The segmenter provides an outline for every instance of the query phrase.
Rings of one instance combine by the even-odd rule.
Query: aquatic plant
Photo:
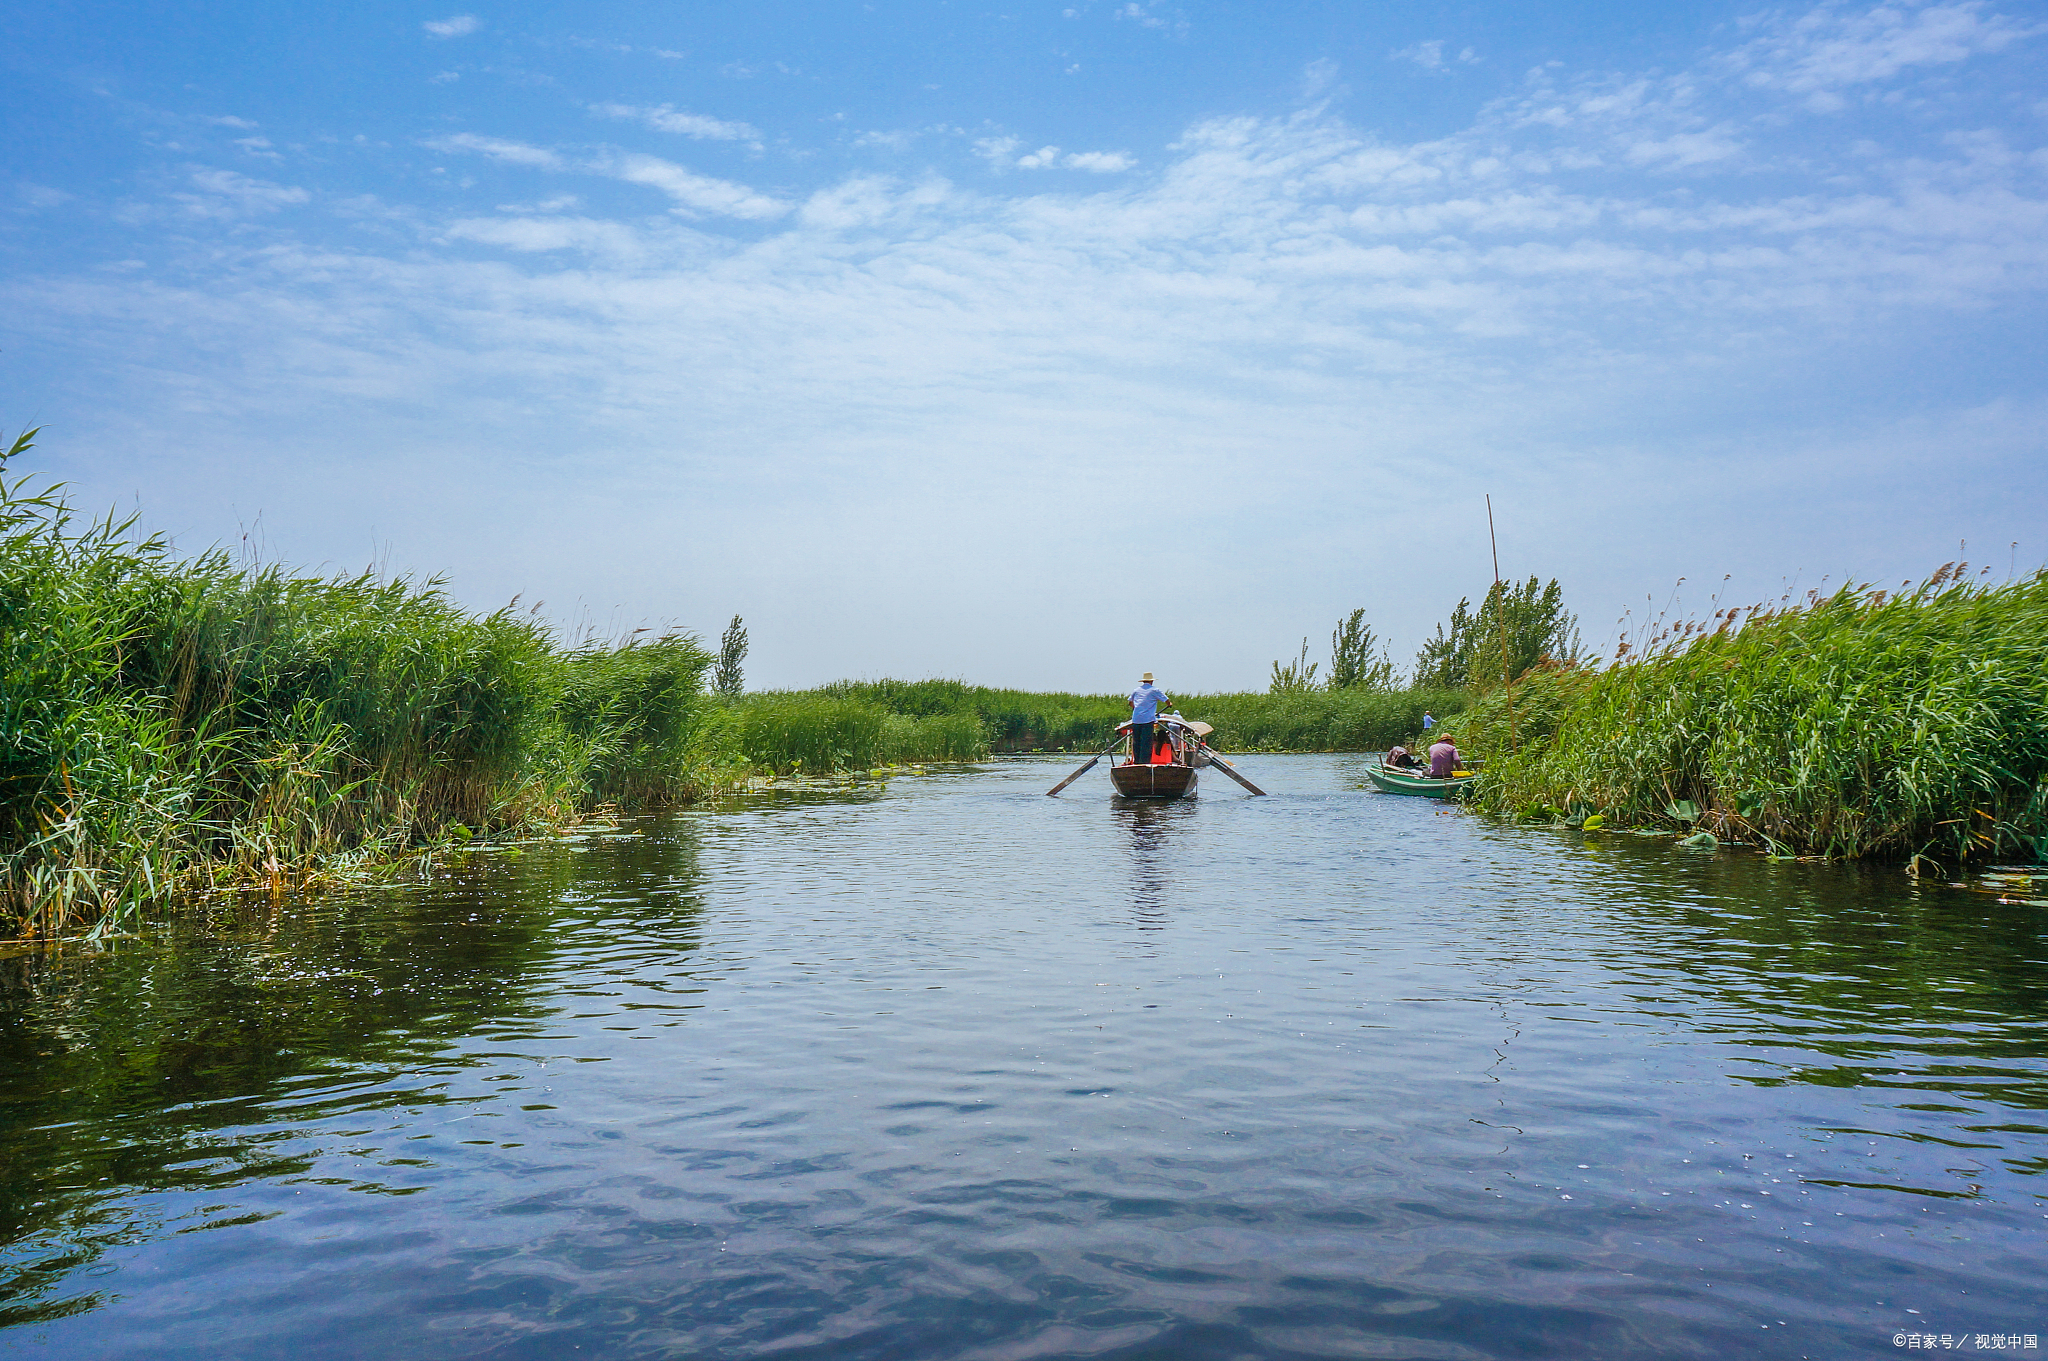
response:
[[[173,889],[257,882],[274,887],[394,858],[443,840],[502,828],[559,825],[603,801],[642,806],[675,801],[734,775],[736,742],[701,689],[709,656],[688,637],[561,650],[531,612],[466,613],[433,581],[298,577],[279,567],[240,567],[219,551],[178,558],[161,538],[137,536],[130,520],[78,518],[57,488],[0,478],[0,919],[24,936],[113,931]],[[29,449],[33,432],[14,443],[9,458]]]
[[[1662,623],[1645,639],[1628,641],[1622,661],[1604,668],[1555,665],[1534,670],[1513,686],[1517,740],[1510,740],[1505,694],[1490,696],[1460,727],[1469,749],[1489,757],[1483,802],[1503,811],[1538,804],[1602,813],[1610,823],[1678,828],[1696,811],[1699,828],[1789,854],[1900,859],[1917,871],[1953,873],[1966,864],[2048,853],[2048,575],[1993,585],[1965,584],[1962,567],[1949,563],[1922,584],[1895,593],[1851,586],[1779,605],[1717,610],[1710,621]]]
[[[866,768],[889,763],[974,761],[986,757],[990,750],[985,726],[972,712],[941,712],[923,716],[895,713],[879,704],[824,691],[771,692],[749,697],[736,711],[739,749],[751,763],[782,773],[801,771],[815,773]]]

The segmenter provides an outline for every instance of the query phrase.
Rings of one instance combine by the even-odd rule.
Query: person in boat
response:
[[[1160,709],[1171,712],[1174,706],[1169,697],[1154,684],[1153,672],[1145,672],[1143,676],[1141,686],[1130,695],[1132,756],[1133,763],[1151,763],[1154,743],[1154,728]]]
[[[1395,769],[1418,769],[1424,764],[1404,746],[1397,745],[1389,751],[1384,759],[1384,764]]]
[[[1173,745],[1171,726],[1160,725],[1155,728],[1153,764],[1167,765],[1176,763],[1176,756]]]
[[[1429,749],[1429,771],[1432,778],[1449,779],[1462,760],[1453,738],[1447,734],[1439,734],[1437,741]]]

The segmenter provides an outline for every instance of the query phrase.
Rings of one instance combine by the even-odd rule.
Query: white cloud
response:
[[[427,21],[421,26],[429,35],[437,39],[449,39],[468,35],[480,30],[481,22],[475,15],[456,15],[444,20]]]
[[[881,147],[894,152],[901,152],[909,149],[915,142],[917,134],[911,130],[899,130],[890,131],[868,130],[855,135],[850,141],[850,145],[857,147]]]
[[[71,200],[73,195],[66,191],[52,187],[30,182],[18,182],[15,187],[15,198],[22,207],[31,210],[43,210],[59,206]]]
[[[1410,62],[1426,70],[1439,70],[1443,64],[1442,50],[1444,45],[1443,40],[1431,40],[1416,43],[1390,53],[1390,59]]]
[[[1021,144],[1021,140],[1013,136],[999,136],[979,139],[973,143],[974,152],[999,168],[1011,164],[1015,151]]]
[[[219,116],[206,118],[202,121],[211,125],[231,128],[241,130],[255,130],[260,124],[235,116]]]
[[[1068,154],[1061,163],[1068,168],[1098,173],[1117,173],[1128,169],[1136,164],[1135,159],[1126,153],[1116,152],[1082,152]]]
[[[562,169],[565,163],[562,157],[553,151],[510,140],[468,133],[460,133],[428,140],[424,145],[434,150],[449,152],[474,152],[504,163],[550,169]]]
[[[531,204],[498,204],[499,211],[512,214],[555,213],[565,212],[582,207],[581,197],[571,194],[563,194],[549,197]]]
[[[622,259],[636,258],[644,254],[638,233],[622,224],[580,217],[510,217],[502,218],[460,219],[447,225],[445,239],[471,241],[526,253],[575,250]]]
[[[612,153],[589,162],[592,170],[632,183],[649,186],[668,194],[682,211],[756,220],[774,219],[787,213],[791,205],[733,182],[700,175],[671,162],[653,156],[634,153]]]
[[[199,192],[174,195],[188,215],[226,221],[308,203],[311,195],[303,188],[278,184],[241,175],[231,171],[210,169],[194,171],[188,181]]]
[[[1171,31],[1177,36],[1185,35],[1188,29],[1186,18],[1177,11],[1165,14],[1160,13],[1157,5],[1148,0],[1129,0],[1111,11],[1116,20],[1134,22],[1145,28]]]
[[[1761,35],[1726,57],[1725,64],[1752,85],[1809,95],[1817,108],[1833,107],[1844,87],[1885,80],[1913,67],[1950,65],[1980,54],[1998,52],[2044,30],[2038,25],[2027,25],[1988,10],[1979,0],[1953,4],[1917,4],[1902,0],[1861,10],[1830,3],[1795,18],[1776,13],[1749,22]]]
[[[790,204],[737,183],[698,174],[672,162],[654,156],[605,148],[571,157],[547,148],[466,132],[430,140],[424,145],[438,151],[479,153],[503,163],[549,170],[594,174],[654,188],[670,196],[679,211],[757,220],[771,219],[789,212]]]
[[[590,106],[591,111],[605,117],[638,121],[656,130],[703,140],[734,141],[760,143],[760,133],[749,124],[680,111],[667,104],[650,107],[603,103]]]
[[[1048,145],[1034,152],[1018,157],[1014,163],[1018,167],[1027,169],[1050,168],[1058,163],[1060,148]]]

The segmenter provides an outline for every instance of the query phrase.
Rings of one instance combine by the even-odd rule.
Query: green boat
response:
[[[1457,799],[1467,795],[1477,779],[1477,771],[1459,771],[1449,778],[1440,779],[1384,765],[1369,766],[1366,773],[1375,787],[1385,793],[1445,799]]]

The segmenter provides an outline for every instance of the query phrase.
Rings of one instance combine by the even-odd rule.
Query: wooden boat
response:
[[[1466,796],[1477,780],[1477,772],[1472,770],[1457,770],[1450,779],[1431,778],[1425,770],[1421,773],[1380,764],[1366,768],[1368,777],[1378,790],[1385,793],[1446,799],[1454,799]]]
[[[1195,794],[1198,781],[1196,761],[1200,759],[1201,739],[1213,730],[1206,724],[1192,724],[1163,714],[1154,727],[1155,755],[1159,744],[1165,743],[1173,758],[1170,763],[1139,763],[1127,758],[1120,764],[1112,757],[1110,776],[1117,795],[1129,799],[1173,800]],[[1127,724],[1117,730],[1128,740],[1131,725]]]
[[[1176,763],[1166,765],[1127,763],[1110,767],[1110,776],[1118,796],[1123,798],[1171,800],[1194,794],[1199,777],[1193,767]]]
[[[1126,758],[1121,764],[1110,754],[1127,745],[1132,725],[1127,723],[1117,729],[1117,739],[1046,792],[1055,797],[1098,764],[1104,756],[1111,756],[1111,779],[1117,795],[1124,798],[1170,800],[1194,794],[1199,767],[1215,767],[1256,797],[1265,793],[1204,741],[1214,730],[1210,725],[1163,714],[1155,726],[1154,743],[1166,742],[1172,757],[1171,761],[1141,764]]]

